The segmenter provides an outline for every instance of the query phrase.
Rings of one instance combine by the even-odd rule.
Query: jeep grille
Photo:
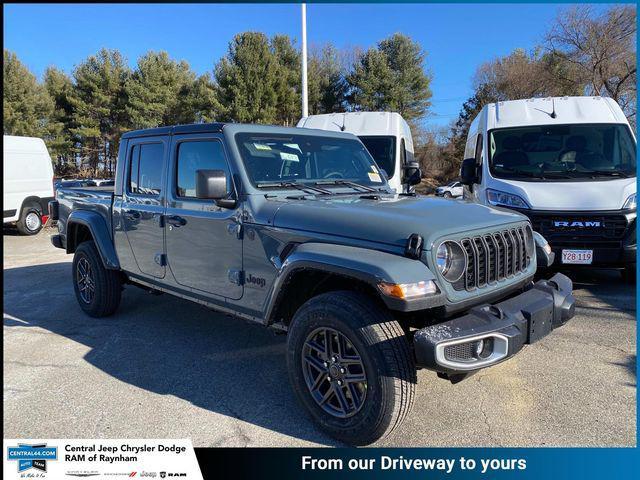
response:
[[[526,247],[527,236],[524,225],[480,236],[462,239],[460,242],[467,255],[466,273],[453,285],[456,290],[471,290],[484,287],[488,285],[520,274],[529,266],[531,259],[527,254]]]

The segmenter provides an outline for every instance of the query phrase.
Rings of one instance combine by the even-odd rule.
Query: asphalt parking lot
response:
[[[191,438],[195,446],[325,446],[337,443],[317,431],[296,402],[288,383],[285,362],[285,337],[260,326],[209,311],[203,307],[168,295],[154,296],[134,287],[126,287],[120,311],[112,318],[94,319],[85,316],[75,302],[71,280],[71,257],[51,246],[47,230],[34,237],[21,237],[4,230],[4,434],[6,438]],[[455,386],[437,378],[433,373],[421,370],[414,413],[397,433],[380,444],[386,446],[633,446],[636,440],[636,330],[635,289],[621,282],[617,272],[594,271],[573,276],[578,302],[576,317],[566,326],[526,349],[512,360],[482,372]]]

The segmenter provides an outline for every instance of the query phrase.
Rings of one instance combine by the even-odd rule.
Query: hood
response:
[[[597,211],[602,210],[620,210],[628,197],[636,192],[636,177],[611,180],[564,182],[535,182],[492,179],[490,188],[515,194],[522,198],[535,210]]]
[[[444,236],[467,233],[476,229],[489,228],[499,228],[503,225],[524,220],[525,216],[503,209],[497,209],[465,201],[443,199],[432,197],[408,197],[395,195],[373,200],[354,196],[312,199],[295,201],[283,204],[276,212],[272,223],[275,227],[301,230],[318,233],[359,239],[404,247],[407,239],[412,233],[419,233],[425,240],[425,248],[429,249],[435,240]]]

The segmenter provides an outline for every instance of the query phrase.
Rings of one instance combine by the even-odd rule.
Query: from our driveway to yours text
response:
[[[449,458],[407,458],[403,456],[392,457],[383,455],[377,458],[315,458],[311,456],[301,456],[301,470],[364,470],[368,471],[383,470],[411,470],[440,471],[449,474],[456,470],[472,470],[486,473],[500,471],[526,470],[526,460],[521,458],[482,458],[478,459],[461,457],[457,459]]]

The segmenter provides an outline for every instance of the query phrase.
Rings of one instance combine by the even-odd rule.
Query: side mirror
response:
[[[404,174],[403,183],[413,186],[421,183],[422,173],[420,168],[418,162],[411,162],[404,166]]]
[[[236,203],[235,199],[229,199],[230,193],[227,183],[227,176],[224,170],[196,170],[196,197],[199,199],[213,199],[217,205],[226,208],[231,208],[235,207]]]
[[[468,158],[463,160],[460,171],[460,178],[461,183],[469,186],[478,183],[479,179],[477,169],[476,158]]]

